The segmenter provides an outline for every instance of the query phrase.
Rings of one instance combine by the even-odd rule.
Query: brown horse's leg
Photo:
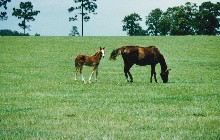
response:
[[[129,82],[128,77],[128,71],[126,66],[124,66],[124,72],[127,82]]]
[[[133,82],[133,78],[129,70],[128,73],[128,74],[130,78],[130,82]]]
[[[130,63],[129,65],[125,65],[124,67],[124,71],[127,82],[132,82],[133,82],[133,78],[129,70],[130,70],[130,69],[133,65],[134,64],[131,65]],[[128,79],[128,74],[130,78],[130,81]]]
[[[151,74],[150,81],[152,84],[152,78],[154,75],[155,82],[157,83],[156,75],[155,66],[156,65],[151,65]]]

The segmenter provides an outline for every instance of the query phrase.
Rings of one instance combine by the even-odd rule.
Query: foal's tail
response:
[[[86,56],[84,55],[78,55],[75,59],[75,67],[77,68],[78,67],[85,62],[86,58]]]
[[[79,64],[76,58],[75,59],[75,68],[79,66]]]
[[[75,59],[75,68],[78,68],[80,64],[79,63],[79,57],[78,55]]]

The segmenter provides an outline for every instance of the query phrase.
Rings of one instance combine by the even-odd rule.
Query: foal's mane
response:
[[[93,56],[96,56],[99,52],[98,50]]]
[[[102,53],[99,49],[93,56],[98,57],[100,60],[102,56]]]

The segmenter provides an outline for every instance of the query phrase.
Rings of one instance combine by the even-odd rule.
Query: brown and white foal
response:
[[[85,84],[86,82],[83,76],[82,71],[83,65],[90,66],[90,67],[94,67],[92,72],[89,78],[89,83],[91,83],[91,80],[94,73],[96,72],[96,78],[95,80],[97,81],[98,72],[98,68],[101,58],[104,58],[105,54],[105,48],[101,48],[100,46],[100,50],[97,51],[94,55],[90,56],[82,54],[77,56],[75,59],[75,69],[76,67],[75,76],[75,80],[77,80],[77,74],[80,69],[80,73],[82,78],[82,80]]]

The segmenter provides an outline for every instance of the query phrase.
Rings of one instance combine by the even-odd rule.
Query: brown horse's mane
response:
[[[167,69],[167,65],[163,55],[160,53],[159,54],[159,59],[158,57],[161,68],[161,72],[165,72]]]

